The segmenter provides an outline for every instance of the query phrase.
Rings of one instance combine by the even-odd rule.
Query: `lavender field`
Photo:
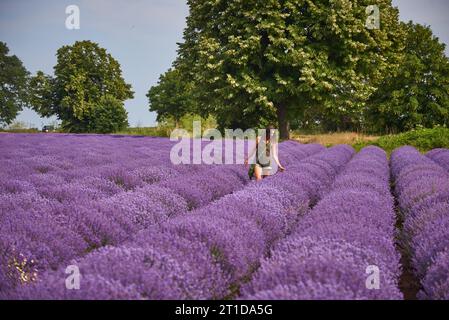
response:
[[[424,155],[408,145],[395,150],[389,159],[382,149],[371,145],[358,152],[346,144],[327,148],[317,144],[302,144],[292,141],[282,142],[279,147],[280,161],[288,169],[258,183],[249,180],[246,167],[242,165],[172,165],[169,152],[175,143],[163,138],[103,135],[27,134],[0,134],[0,299],[401,299],[415,297],[422,299],[449,299],[449,149],[436,149]],[[80,289],[66,289],[67,266],[77,266],[81,274]],[[380,276],[378,285],[370,286],[368,279],[372,271]]]

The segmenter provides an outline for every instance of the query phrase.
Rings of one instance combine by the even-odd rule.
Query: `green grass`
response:
[[[357,151],[368,145],[375,145],[380,147],[386,151],[389,154],[395,149],[402,146],[407,145],[413,146],[423,153],[436,148],[449,148],[449,129],[447,128],[438,127],[433,129],[419,129],[399,134],[382,136],[373,141],[366,142],[359,142],[352,145]]]
[[[115,134],[130,135],[153,136],[163,137],[167,137],[170,135],[169,134],[165,128],[157,127],[130,127],[126,129],[115,133]]]
[[[41,132],[37,129],[33,128],[29,129],[24,128],[21,128],[17,129],[0,129],[0,132],[11,133],[38,133]]]

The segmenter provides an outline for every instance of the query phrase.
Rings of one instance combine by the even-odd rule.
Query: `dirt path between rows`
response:
[[[416,277],[413,271],[411,263],[411,258],[405,244],[403,240],[403,217],[396,199],[396,197],[394,197],[395,201],[396,223],[395,227],[399,231],[397,238],[395,242],[396,248],[401,256],[400,262],[402,267],[401,274],[399,280],[399,288],[403,294],[405,300],[417,300],[417,294],[421,288],[419,280]],[[395,195],[394,188],[391,188],[391,192],[393,196]]]

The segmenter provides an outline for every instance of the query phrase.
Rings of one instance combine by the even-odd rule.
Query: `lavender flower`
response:
[[[232,287],[237,286],[258,267],[261,258],[265,256],[270,248],[292,230],[300,216],[325,193],[337,174],[355,153],[349,146],[339,146],[327,149],[319,145],[301,145],[295,142],[280,143],[281,162],[289,166],[289,171],[266,179],[260,184],[249,183],[244,165],[217,166],[195,165],[170,165],[169,155],[172,144],[168,139],[93,135],[7,135],[1,135],[0,176],[0,297],[30,299],[204,299],[229,297]],[[64,284],[64,267],[71,263],[79,264],[82,275],[82,290],[66,290]]]
[[[449,171],[449,149],[435,149],[431,151],[429,151],[426,155],[426,156],[441,166],[448,171]]]
[[[443,150],[436,150],[428,153],[427,157],[422,155],[412,147],[405,147],[394,150],[391,161],[395,178],[395,190],[404,220],[403,237],[403,246],[408,250],[416,276],[421,281],[422,289],[418,297],[430,299],[443,299],[448,297],[444,292],[447,288],[447,251],[449,247],[448,234],[449,221],[447,213],[449,212],[449,173],[440,165],[444,165],[443,156],[448,153]]]
[[[400,273],[399,256],[394,246],[395,224],[392,196],[389,191],[388,164],[385,153],[381,149],[374,147],[367,147],[354,157],[336,178],[331,188],[311,211],[301,217],[292,235],[279,242],[271,252],[270,258],[261,261],[261,266],[251,281],[242,288],[242,298],[247,299],[342,299],[398,299],[402,297],[398,287],[398,278]],[[373,265],[380,269],[380,290],[371,290],[366,287],[366,268]],[[327,169],[331,181],[332,170]],[[341,170],[333,170],[334,175]]]

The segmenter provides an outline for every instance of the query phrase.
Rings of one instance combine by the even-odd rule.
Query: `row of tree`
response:
[[[160,122],[171,118],[177,124],[188,115],[213,116],[220,128],[251,128],[277,124],[282,138],[288,138],[290,128],[306,128],[330,131],[345,130],[357,130],[382,133],[404,131],[418,127],[449,126],[449,61],[444,52],[445,48],[425,25],[398,22],[398,9],[393,7],[390,0],[376,0],[380,15],[380,28],[367,28],[367,9],[373,0],[275,0],[253,1],[227,0],[189,0],[190,13],[184,33],[184,41],[179,45],[178,56],[173,65],[148,92],[150,111],[156,111]],[[31,77],[17,56],[9,56],[6,44],[0,42],[0,124],[9,124],[26,105],[45,117],[56,115],[62,122],[62,128],[71,132],[115,132],[127,126],[127,114],[123,102],[133,97],[132,87],[123,80],[120,64],[107,51],[91,41],[81,41],[69,46],[64,46],[57,51],[57,62],[52,76],[39,72]]]
[[[9,50],[5,43],[0,42],[0,124],[4,123],[9,124],[15,119],[19,111],[21,111],[27,104],[28,97],[27,90],[27,82],[29,74],[19,59],[15,56],[8,56]]]
[[[90,41],[78,41],[74,45],[61,47],[57,52],[57,63],[54,69],[54,76],[47,75],[40,71],[32,77],[17,57],[8,55],[9,50],[5,43],[0,42],[0,124],[10,124],[24,107],[30,107],[43,117],[57,116],[63,129],[70,132],[93,132],[104,133],[115,132],[128,126],[127,113],[124,107],[124,101],[134,97],[131,85],[127,84],[123,78],[120,65],[113,57],[97,44]]]
[[[157,112],[159,121],[170,117],[177,122],[186,114],[213,115],[221,128],[238,128],[261,127],[271,124],[278,124],[282,138],[288,138],[290,127],[329,130],[360,130],[374,132],[399,132],[422,126],[449,125],[449,62],[444,52],[445,47],[432,33],[429,27],[417,24],[399,22],[397,8],[393,7],[390,0],[375,0],[380,12],[380,29],[366,27],[368,6],[373,4],[373,0],[275,0],[253,1],[227,0],[189,0],[190,13],[178,55],[172,66],[149,91],[150,110]]]

